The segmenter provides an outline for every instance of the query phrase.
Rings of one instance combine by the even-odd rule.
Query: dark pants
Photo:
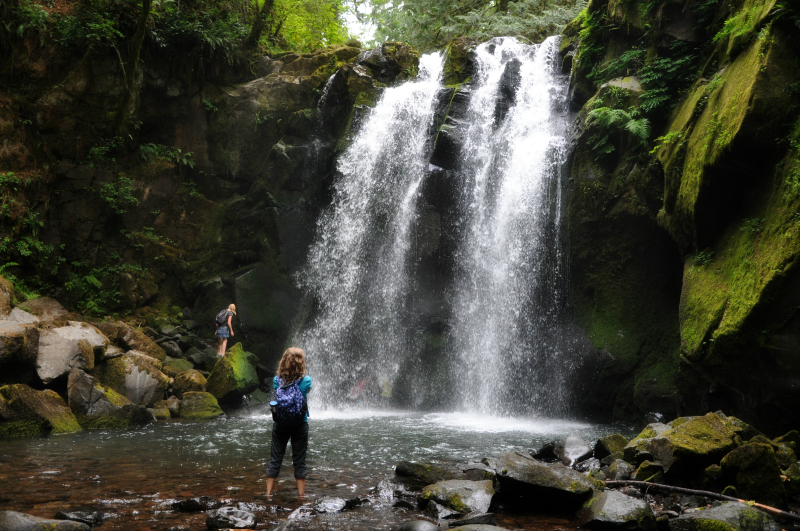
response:
[[[267,472],[267,477],[274,478],[278,476],[288,442],[291,440],[292,450],[292,461],[294,468],[294,477],[297,479],[305,479],[307,472],[305,460],[308,444],[308,423],[304,422],[297,424],[285,424],[274,422],[273,425],[271,451],[271,457]]]

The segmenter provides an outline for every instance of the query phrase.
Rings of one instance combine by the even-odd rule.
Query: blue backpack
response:
[[[296,424],[304,421],[308,411],[307,403],[299,386],[300,379],[286,384],[278,376],[278,382],[279,386],[276,390],[276,402],[274,419],[278,422],[289,424]]]

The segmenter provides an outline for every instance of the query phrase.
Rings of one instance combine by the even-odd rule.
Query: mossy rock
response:
[[[629,440],[622,434],[613,434],[599,439],[596,443],[594,449],[594,457],[598,459],[603,459],[607,457],[612,456],[617,459],[622,458],[625,446],[628,444]]]
[[[81,431],[81,427],[73,413],[64,401],[56,392],[51,390],[37,391],[24,384],[15,384],[0,387],[0,438],[31,436],[38,436],[50,434],[61,434]]]
[[[782,472],[787,479],[784,483],[784,487],[787,494],[791,497],[796,497],[800,496],[800,464],[795,463],[787,469]]]
[[[194,369],[194,364],[190,361],[184,359],[176,358],[166,357],[163,362],[162,371],[166,373],[167,368],[171,368],[177,371],[177,373],[180,373]]]
[[[767,514],[746,504],[737,502],[727,502],[715,507],[694,509],[687,511],[677,518],[669,521],[669,531],[780,531],[781,527],[774,522]]]
[[[220,407],[216,399],[212,394],[205,392],[186,392],[180,404],[179,417],[185,419],[202,420],[216,418],[225,414]]]
[[[646,460],[639,465],[634,474],[632,480],[659,483],[663,482],[664,476],[664,467],[659,463]]]
[[[473,512],[486,513],[490,507],[492,498],[495,493],[491,480],[478,481],[460,480],[446,480],[424,487],[419,498],[422,501],[432,500],[459,513],[468,513]]]
[[[206,389],[222,403],[237,403],[242,397],[258,388],[260,382],[255,367],[258,361],[255,355],[244,350],[241,343],[237,343],[227,351],[225,355],[216,363],[208,379]]]
[[[445,85],[456,85],[466,82],[473,74],[474,66],[472,62],[470,54],[472,50],[478,43],[475,39],[468,37],[458,37],[447,44],[445,49],[444,80]]]
[[[420,490],[427,486],[441,481],[455,479],[458,477],[455,473],[437,466],[429,464],[415,463],[407,461],[402,461],[397,463],[395,470],[395,475],[398,480],[412,490]]]
[[[185,393],[194,391],[198,391],[202,392],[206,391],[207,382],[206,378],[198,371],[193,369],[182,372],[175,377],[172,385],[175,394],[178,398],[182,398]]]
[[[776,507],[782,508],[786,507],[786,495],[781,476],[781,471],[774,451],[771,445],[763,443],[751,442],[732,451],[723,458],[720,464],[725,478],[734,482],[740,498],[750,500]]]
[[[169,410],[165,407],[161,408],[147,408],[147,411],[157,420],[168,420],[171,418],[171,414]]]
[[[125,396],[135,404],[151,407],[162,398],[170,383],[169,378],[160,371],[161,363],[155,359],[143,353],[135,351],[129,351],[121,357],[106,360],[91,372],[98,380],[102,384]]]
[[[655,513],[646,501],[630,497],[618,491],[610,490],[601,492],[597,492],[586,502],[578,513],[579,526],[591,529],[623,529],[635,531],[656,531]]]
[[[85,523],[67,520],[52,520],[12,511],[0,511],[0,529],[10,531],[91,531],[90,526]]]

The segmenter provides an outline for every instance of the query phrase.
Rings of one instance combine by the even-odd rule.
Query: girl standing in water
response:
[[[278,373],[274,378],[273,387],[276,391],[277,399],[275,409],[272,435],[271,456],[267,472],[267,497],[272,497],[275,484],[289,440],[292,446],[292,460],[299,498],[305,497],[305,480],[307,472],[305,461],[308,443],[308,419],[307,396],[312,387],[312,380],[306,373],[305,355],[302,349],[292,347],[285,351],[279,364]]]

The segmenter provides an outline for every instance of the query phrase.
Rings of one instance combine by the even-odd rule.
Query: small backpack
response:
[[[218,313],[215,319],[216,324],[219,325],[227,325],[228,315],[229,310],[225,309]]]
[[[278,380],[279,386],[276,390],[276,400],[275,413],[274,417],[276,421],[288,424],[295,424],[303,422],[308,412],[306,400],[298,384],[301,379],[285,384],[279,376]]]

